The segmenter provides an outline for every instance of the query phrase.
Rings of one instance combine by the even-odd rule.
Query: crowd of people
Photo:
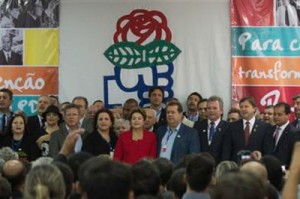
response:
[[[216,199],[279,198],[290,199],[297,198],[297,185],[299,181],[300,165],[298,158],[300,151],[299,135],[300,131],[300,94],[293,97],[295,121],[290,121],[292,112],[289,104],[282,102],[266,107],[260,114],[253,97],[245,97],[233,105],[227,114],[224,113],[224,103],[220,96],[211,96],[205,99],[199,92],[193,92],[187,97],[186,104],[188,110],[184,111],[181,102],[175,98],[165,100],[164,92],[160,86],[153,86],[149,91],[150,106],[140,108],[138,101],[132,98],[126,99],[122,107],[117,107],[111,110],[105,108],[103,100],[96,100],[89,106],[87,97],[77,96],[70,102],[60,102],[57,96],[41,95],[38,100],[36,115],[27,116],[21,111],[12,112],[10,108],[13,100],[13,94],[11,90],[4,88],[0,90],[0,198],[89,198],[104,198],[111,199],[132,198],[195,199]]]

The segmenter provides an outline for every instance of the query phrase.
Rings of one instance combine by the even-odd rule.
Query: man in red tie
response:
[[[270,134],[271,130],[272,130],[270,125],[255,118],[255,113],[257,109],[256,103],[253,97],[244,97],[239,102],[241,113],[242,119],[235,122],[230,123],[227,131],[225,132],[223,149],[222,160],[230,160],[238,162],[238,153],[243,150],[248,150],[249,152],[258,151],[264,155],[265,153],[270,152],[270,150],[272,143],[268,140],[266,135]]]

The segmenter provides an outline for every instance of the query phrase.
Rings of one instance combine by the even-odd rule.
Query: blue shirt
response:
[[[161,142],[161,146],[160,153],[159,157],[167,158],[169,160],[171,159],[171,155],[174,142],[181,124],[179,124],[175,129],[167,128],[167,131],[164,136]]]

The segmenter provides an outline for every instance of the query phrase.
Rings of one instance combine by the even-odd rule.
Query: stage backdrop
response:
[[[61,0],[60,41],[59,94],[61,101],[71,100],[78,95],[87,96],[90,103],[97,99],[103,99],[107,107],[112,107],[117,104],[122,104],[126,99],[131,97],[137,99],[141,105],[147,104],[148,88],[154,85],[163,86],[166,97],[176,97],[185,102],[187,95],[192,92],[197,91],[205,97],[212,95],[220,95],[228,106],[231,98],[230,41],[230,2],[226,0],[99,0]]]
[[[300,0],[294,0],[290,1],[288,0],[231,0],[231,24],[232,46],[232,95],[234,99],[238,100],[245,96],[254,96],[260,109],[268,105],[274,105],[281,101],[287,102],[293,106],[292,97],[300,92],[299,86],[300,82],[300,38],[299,20],[300,12]]]

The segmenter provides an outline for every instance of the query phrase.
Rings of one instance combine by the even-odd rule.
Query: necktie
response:
[[[2,130],[1,134],[4,135],[5,134],[6,120],[6,114],[3,114],[2,119],[2,125],[1,130]]]
[[[275,141],[275,147],[277,144],[279,139],[280,127],[277,126],[275,131],[273,135],[273,137]]]
[[[244,130],[245,140],[246,145],[248,145],[249,141],[250,133],[250,123],[248,120],[246,123],[246,126]]]
[[[215,123],[213,122],[211,122],[210,125],[209,140],[209,142],[211,142],[215,133],[216,129],[215,127]]]
[[[285,14],[285,22],[286,26],[289,26],[290,25],[288,11],[288,7],[286,7]]]

